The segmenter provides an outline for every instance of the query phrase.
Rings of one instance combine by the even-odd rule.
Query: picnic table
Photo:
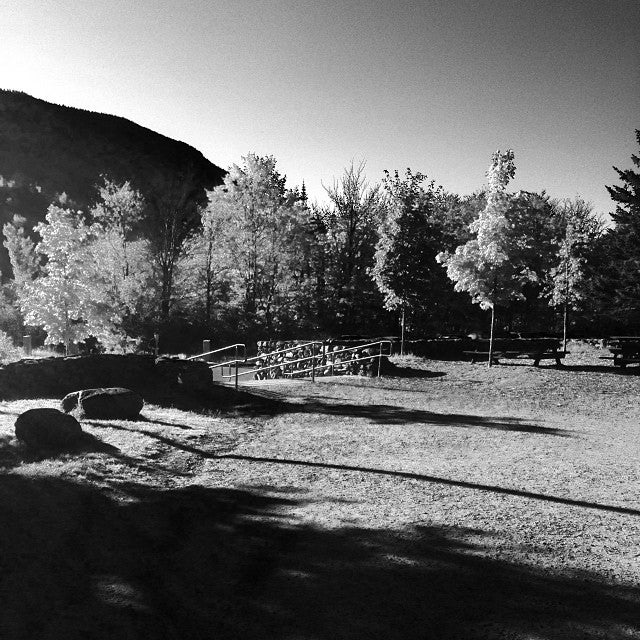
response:
[[[627,364],[636,363],[640,363],[640,337],[636,336],[612,336],[609,340],[608,349],[612,354],[614,366],[624,368]]]
[[[493,344],[492,363],[498,364],[500,359],[532,359],[535,367],[539,366],[541,360],[548,359],[554,359],[557,366],[563,366],[561,361],[569,352],[562,350],[562,344],[560,340],[553,338],[495,338]],[[464,350],[464,354],[471,357],[472,364],[478,361],[487,361],[489,356],[489,339],[474,339],[469,344],[469,349]]]

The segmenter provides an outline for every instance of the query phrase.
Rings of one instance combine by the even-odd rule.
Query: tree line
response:
[[[128,182],[118,183],[103,176],[93,206],[84,214],[63,195],[49,206],[45,219],[31,231],[18,210],[2,230],[13,273],[4,275],[0,300],[0,329],[17,339],[26,331],[38,331],[43,341],[57,345],[85,342],[107,348],[129,348],[159,334],[166,350],[193,348],[203,337],[219,342],[272,338],[305,338],[351,334],[390,335],[406,329],[412,337],[489,331],[488,309],[497,331],[543,332],[569,330],[575,335],[599,335],[621,331],[636,333],[640,330],[640,173],[614,168],[622,185],[606,187],[617,207],[608,226],[582,198],[552,199],[544,192],[508,191],[516,170],[513,150],[492,155],[484,185],[470,195],[451,194],[420,172],[386,172],[379,184],[368,184],[364,163],[351,165],[326,189],[327,204],[310,203],[304,186],[288,187],[274,157],[250,154],[229,168],[223,184],[208,192],[208,204],[183,216],[190,185],[176,185],[172,202],[153,203],[153,210],[165,212],[150,222],[146,213],[151,203]],[[633,166],[640,167],[639,157],[632,155]]]

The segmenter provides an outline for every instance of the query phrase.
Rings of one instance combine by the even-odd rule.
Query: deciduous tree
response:
[[[366,180],[364,172],[365,162],[356,165],[352,163],[344,172],[341,178],[334,181],[333,186],[325,188],[330,201],[329,206],[322,208],[319,212],[326,230],[327,270],[327,301],[335,318],[334,329],[351,332],[355,330],[371,330],[372,322],[381,303],[380,295],[369,274],[373,264],[378,229],[385,207],[384,199],[378,185],[371,187]]]
[[[205,216],[208,225],[219,228],[218,243],[227,263],[229,276],[239,304],[246,329],[261,330],[272,336],[288,313],[290,300],[289,257],[296,247],[292,239],[300,219],[299,199],[286,190],[286,178],[277,171],[275,157],[250,154],[243,158],[242,166],[232,165],[222,185],[209,192],[209,202]]]
[[[512,259],[509,224],[506,213],[511,201],[506,189],[510,180],[515,174],[514,154],[510,149],[503,153],[498,150],[492,157],[491,165],[487,173],[487,199],[486,206],[470,226],[473,238],[457,248],[453,254],[443,252],[436,258],[447,268],[447,274],[454,283],[456,291],[466,291],[471,297],[473,302],[479,304],[482,309],[491,309],[491,327],[488,365],[492,365],[493,340],[496,305],[504,304],[515,298],[523,298],[522,289],[524,283],[537,280],[537,276],[529,267]]]
[[[91,249],[91,244],[96,232],[86,224],[81,214],[52,204],[47,211],[46,222],[38,224],[34,230],[42,237],[35,249],[44,261],[41,273],[35,280],[25,283],[20,303],[27,324],[43,327],[47,334],[45,342],[51,344],[64,343],[67,352],[70,344],[93,336],[106,343],[112,342],[116,332],[115,328],[120,319],[117,313],[108,303],[105,293],[105,283]]]

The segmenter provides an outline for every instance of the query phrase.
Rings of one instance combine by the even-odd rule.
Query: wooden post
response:
[[[211,351],[211,341],[207,339],[204,339],[202,343],[202,352],[206,354],[207,353]],[[208,355],[204,357],[205,362],[210,362],[211,360],[211,355]]]
[[[402,308],[401,325],[401,351],[400,355],[403,356],[405,355],[404,344],[405,346],[405,307],[403,304]]]
[[[380,342],[379,345],[378,365],[377,377],[380,377],[381,372],[381,368],[382,348],[382,342]]]
[[[28,357],[32,356],[32,339],[30,335],[25,335],[27,336],[23,336],[23,345],[24,355]]]
[[[494,331],[495,319],[495,306],[492,302],[491,311],[491,320],[490,339],[488,365],[489,369],[492,366],[493,350]]]
[[[154,333],[154,337],[155,345],[154,349],[155,357],[158,358],[159,354],[159,333]]]

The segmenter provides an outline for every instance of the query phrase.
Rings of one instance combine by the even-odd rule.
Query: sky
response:
[[[305,182],[312,200],[326,202],[326,187],[352,162],[366,161],[366,174],[371,184],[381,181],[384,169],[421,171],[452,192],[470,193],[482,186],[493,150],[513,148],[518,172],[510,188],[547,192],[554,197],[583,196],[601,214],[615,209],[603,185],[620,183],[612,166],[631,168],[631,153],[638,153],[634,132],[640,125],[640,0],[160,0],[0,0],[0,88],[20,90],[50,102],[118,115],[197,148],[212,162],[226,169],[250,152],[274,156],[290,187]]]

